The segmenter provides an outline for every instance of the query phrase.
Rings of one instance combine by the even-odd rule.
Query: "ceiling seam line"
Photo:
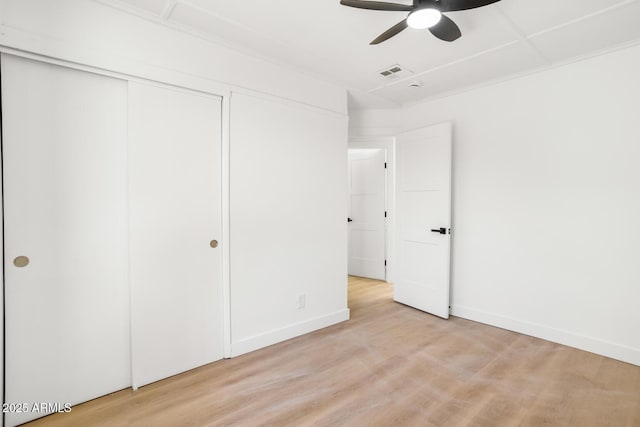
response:
[[[166,20],[170,19],[170,18],[174,11],[177,5],[177,0],[168,0],[164,10],[162,14],[162,18]]]
[[[552,65],[553,61],[545,55],[542,52],[513,21],[507,14],[507,13],[502,10],[499,5],[496,4],[498,13],[507,23],[518,36],[522,42],[526,45],[541,59],[548,65]]]
[[[431,68],[427,70],[413,74],[410,76],[406,77],[372,89],[367,92],[371,93],[389,87],[396,85],[398,83],[402,83],[428,74],[440,70],[445,69],[457,64],[466,62],[467,61],[497,51],[515,44],[519,43],[519,40],[514,40],[498,46],[488,49],[482,51],[439,66]]]
[[[597,16],[605,14],[609,12],[626,6],[637,2],[637,0],[626,0],[611,6],[582,16],[552,27],[532,33],[528,38],[534,38],[547,33],[552,32],[589,19]]]

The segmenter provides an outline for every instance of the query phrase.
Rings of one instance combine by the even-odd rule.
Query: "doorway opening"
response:
[[[348,273],[350,277],[363,277],[389,283],[393,281],[394,269],[394,255],[393,244],[394,234],[395,138],[390,136],[382,137],[350,137],[348,151],[348,190],[349,198],[348,205]]]
[[[348,275],[386,281],[387,277],[386,267],[387,261],[387,194],[386,188],[387,178],[387,165],[386,150],[382,148],[357,148],[348,150],[349,190],[348,245]]]
[[[452,135],[452,123],[446,122],[401,133],[395,137],[365,138],[349,143],[349,220],[349,274],[393,283],[393,299],[397,302],[448,319],[450,307],[450,278]],[[384,240],[384,245],[377,243]]]

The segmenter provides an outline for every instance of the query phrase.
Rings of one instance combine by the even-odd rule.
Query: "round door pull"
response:
[[[213,240],[210,242],[210,246],[213,248],[217,248],[218,246],[218,242],[217,240]]]
[[[15,266],[20,268],[25,267],[29,264],[29,258],[25,256],[19,256],[15,258],[13,262]]]

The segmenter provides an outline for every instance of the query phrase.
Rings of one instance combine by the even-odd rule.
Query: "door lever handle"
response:
[[[445,235],[446,233],[446,228],[442,227],[443,228],[435,229],[431,229],[431,232],[437,233]]]
[[[352,218],[348,218],[347,221],[349,222],[353,222]]]

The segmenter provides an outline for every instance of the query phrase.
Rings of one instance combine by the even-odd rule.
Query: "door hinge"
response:
[[[384,216],[386,219],[387,215],[387,211],[385,211]]]
[[[387,260],[385,260],[384,263],[385,266],[387,266]]]
[[[386,170],[387,166],[387,162],[384,163],[384,167]]]

